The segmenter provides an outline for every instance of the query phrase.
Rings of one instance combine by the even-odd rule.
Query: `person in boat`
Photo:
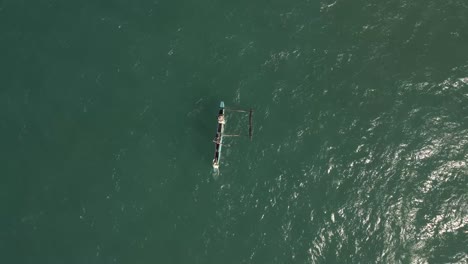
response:
[[[219,168],[219,164],[217,160],[214,159],[213,162],[213,167],[214,169],[218,169]]]
[[[219,115],[218,118],[218,123],[221,124],[225,124],[225,122],[224,115]]]
[[[217,144],[220,144],[221,138],[219,135],[220,134],[217,134],[214,139],[213,142]]]

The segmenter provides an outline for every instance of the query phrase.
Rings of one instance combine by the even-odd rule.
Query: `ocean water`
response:
[[[0,2],[0,46],[3,51],[0,62],[0,177],[0,261],[6,263],[468,263],[468,4],[467,0],[365,1],[274,0],[268,1],[127,1],[33,1],[5,0]],[[226,138],[219,176],[211,172],[218,105],[222,99],[230,108],[254,109],[254,138]],[[228,113],[226,133],[246,135],[248,118],[240,113]]]

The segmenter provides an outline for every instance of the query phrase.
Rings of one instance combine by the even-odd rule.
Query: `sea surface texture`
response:
[[[44,0],[4,0],[0,2],[0,203],[0,262],[11,264],[153,263],[174,264],[393,263],[468,263],[468,0],[248,0],[226,1],[200,0],[92,0],[72,1]],[[243,136],[225,138],[219,174],[211,172],[219,101],[234,109],[253,109],[254,141],[248,140],[248,114],[237,112],[227,112],[226,133]]]

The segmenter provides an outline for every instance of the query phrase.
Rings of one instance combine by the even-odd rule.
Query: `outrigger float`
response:
[[[223,137],[236,137],[242,135],[236,134],[225,134],[224,132],[226,123],[226,119],[225,115],[226,111],[235,112],[245,113],[249,113],[249,137],[251,141],[253,134],[252,123],[253,109],[248,110],[230,109],[226,109],[223,101],[221,101],[217,119],[217,132],[214,140],[213,141],[215,144],[215,152],[213,161],[212,165],[215,172],[219,173],[219,168],[221,156],[221,151],[223,144]]]

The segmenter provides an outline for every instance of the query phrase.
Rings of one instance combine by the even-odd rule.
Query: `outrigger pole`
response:
[[[249,114],[249,135],[250,141],[252,141],[253,131],[253,121],[252,119],[253,115],[253,111],[254,110],[250,109]]]
[[[239,109],[237,109],[225,108],[226,111],[239,112],[250,112],[245,110]]]

